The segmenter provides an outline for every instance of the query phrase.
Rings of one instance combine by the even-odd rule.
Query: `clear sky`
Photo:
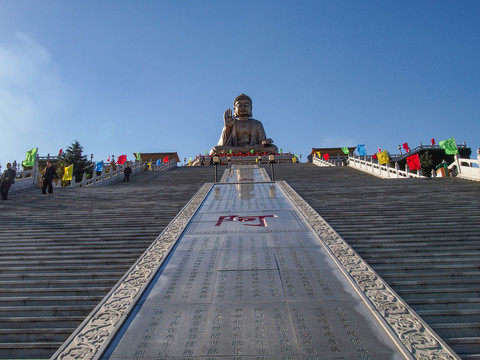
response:
[[[408,142],[412,149],[420,143],[429,144],[432,137],[438,141],[454,136],[458,143],[466,142],[476,154],[480,141],[480,1],[391,1],[387,0],[243,1],[218,0],[190,1],[175,0],[129,1],[0,0],[0,162],[3,168],[8,161],[23,161],[27,150],[38,146],[40,155],[56,154],[77,139],[83,145],[86,154],[94,154],[94,161],[124,154],[133,161],[133,152],[178,152],[180,158],[192,158],[217,144],[223,124],[223,113],[240,93],[247,93],[253,99],[253,117],[263,122],[267,134],[279,148],[306,156],[313,147],[338,147],[365,144],[369,155],[380,148],[396,154],[398,144]]]

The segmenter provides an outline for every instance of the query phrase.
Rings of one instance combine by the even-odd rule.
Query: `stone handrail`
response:
[[[322,167],[325,167],[340,166],[335,163],[333,163],[333,160],[329,160],[327,161],[323,159],[316,157],[315,156],[312,160],[312,163],[315,165]]]
[[[81,182],[76,182],[73,178],[69,187],[80,187],[101,186],[105,186],[109,184],[123,180],[125,165],[117,165],[115,170],[111,170],[111,168],[106,164],[101,174],[98,176],[96,171],[93,172],[93,176],[91,178],[87,179],[85,172]],[[159,171],[168,170],[173,168],[177,166],[177,162],[170,162],[160,165],[152,164],[152,168],[151,171]],[[138,162],[137,161],[131,164],[132,171],[132,175],[136,174],[143,171],[146,163]]]
[[[476,159],[469,159],[459,158],[456,154],[456,158],[454,162],[447,167],[451,169],[455,166],[457,166],[458,173],[458,177],[470,180],[480,181],[480,156]]]
[[[390,167],[389,163],[381,165],[374,161],[373,157],[366,157],[365,156],[366,160],[361,159],[361,156],[356,157],[355,155],[348,157],[348,166],[352,167],[356,169],[384,179],[403,178],[425,178],[425,176],[421,175],[421,171],[418,171],[418,174],[416,173],[409,172],[407,167],[407,171],[400,170],[398,167],[398,163],[395,163],[395,168]]]

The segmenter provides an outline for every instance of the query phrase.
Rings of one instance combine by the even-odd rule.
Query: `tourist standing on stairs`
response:
[[[53,194],[53,190],[52,181],[59,178],[59,176],[57,175],[55,167],[48,161],[47,160],[46,167],[44,170],[43,179],[42,194],[46,194],[46,190],[48,186],[48,192]]]
[[[129,177],[132,172],[132,170],[129,165],[130,164],[127,164],[125,169],[124,170],[124,177],[123,181],[129,182]]]
[[[11,163],[7,163],[7,170],[5,170],[1,178],[1,183],[0,187],[1,191],[1,195],[3,200],[7,200],[9,190],[11,186],[14,182],[16,175],[16,171],[11,167]]]

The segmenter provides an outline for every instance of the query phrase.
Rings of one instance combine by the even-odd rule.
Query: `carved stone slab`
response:
[[[170,225],[177,233],[165,236],[169,245],[160,252],[147,253],[137,264],[152,262],[144,276],[137,276],[135,281],[128,280],[137,270],[137,265],[125,276],[125,280],[112,291],[113,298],[107,297],[58,355],[62,359],[319,359],[459,359],[331,228],[318,214],[285,183],[251,183],[262,177],[259,168],[230,172],[225,178],[248,183],[217,184],[212,189],[205,187],[185,210],[189,221],[182,220],[183,214]],[[116,313],[112,313],[107,303],[123,304]]]

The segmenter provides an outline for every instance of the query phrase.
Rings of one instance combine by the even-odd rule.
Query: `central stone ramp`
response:
[[[192,359],[196,358],[223,359],[407,359],[414,358],[385,324],[382,317],[365,299],[362,293],[345,274],[340,265],[312,230],[302,214],[289,199],[277,183],[266,182],[266,172],[250,165],[227,170],[221,182],[214,186],[192,218],[181,236],[103,356],[102,359]]]

